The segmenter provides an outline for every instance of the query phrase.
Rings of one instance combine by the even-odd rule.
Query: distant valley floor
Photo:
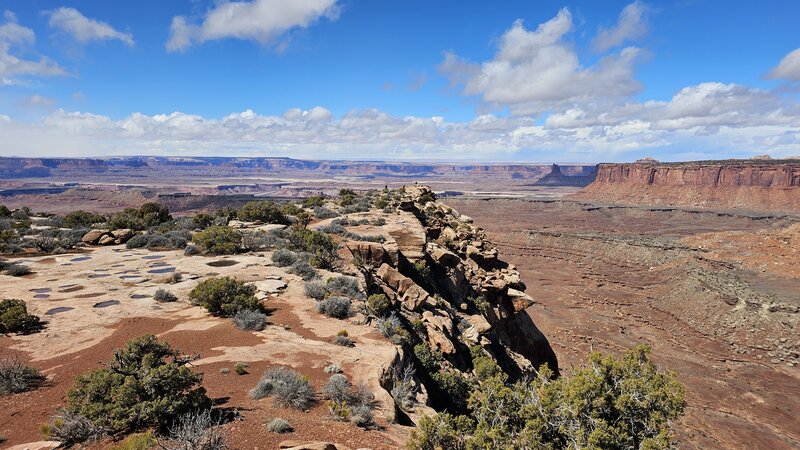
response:
[[[534,320],[549,339],[564,370],[581,363],[592,349],[618,353],[643,341],[652,346],[655,360],[676,372],[687,388],[688,412],[676,427],[680,448],[752,448],[787,449],[800,447],[800,434],[796,419],[800,404],[800,340],[797,332],[800,313],[800,226],[795,218],[693,211],[666,208],[612,207],[567,201],[544,202],[513,200],[446,199],[445,203],[470,216],[485,229],[506,260],[517,265],[537,304],[530,308]]]

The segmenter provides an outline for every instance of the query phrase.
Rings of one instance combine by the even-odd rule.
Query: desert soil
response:
[[[800,296],[800,238],[796,218],[722,214],[665,208],[607,207],[567,201],[535,202],[516,200],[447,199],[445,203],[474,218],[499,248],[501,257],[518,267],[536,304],[529,309],[534,321],[550,341],[565,371],[584,363],[590,350],[619,354],[641,342],[651,345],[655,362],[675,372],[686,388],[687,413],[674,427],[679,448],[715,448],[800,449],[800,383],[798,323]]]
[[[388,408],[394,408],[389,394],[377,385],[381,373],[395,357],[396,347],[376,334],[371,326],[358,323],[357,318],[342,321],[324,317],[315,311],[315,302],[304,295],[302,279],[271,264],[270,252],[226,257],[185,257],[182,251],[154,252],[113,247],[94,248],[82,254],[18,258],[35,272],[23,278],[1,277],[0,298],[25,298],[30,311],[48,322],[42,332],[23,336],[0,336],[0,350],[14,352],[47,375],[45,385],[34,391],[0,398],[0,433],[8,439],[4,447],[42,441],[39,428],[65,403],[65,395],[76,375],[101,366],[126,341],[145,334],[155,334],[186,354],[197,354],[201,357],[191,364],[204,375],[203,384],[219,406],[240,412],[240,419],[227,424],[232,448],[275,449],[282,440],[329,441],[355,448],[366,447],[377,449],[396,448],[403,444],[408,429],[386,422]],[[330,375],[323,370],[329,363],[338,363],[353,382],[367,382],[381,406],[375,413],[382,430],[365,431],[350,424],[333,421],[323,400],[307,413],[274,406],[272,399],[252,400],[247,394],[268,367],[279,365],[291,367],[310,377],[318,391]],[[202,278],[229,275],[265,286],[266,305],[272,311],[264,332],[246,332],[236,329],[229,320],[212,317],[202,308],[189,304],[188,293]],[[296,431],[281,435],[267,432],[265,423],[276,417],[287,419]],[[166,288],[180,297],[177,303],[157,303],[151,297],[158,288]],[[344,328],[357,344],[351,348],[334,345],[331,340]],[[164,284],[172,271],[183,274],[183,282]],[[247,363],[247,375],[237,375],[232,369],[237,362]]]

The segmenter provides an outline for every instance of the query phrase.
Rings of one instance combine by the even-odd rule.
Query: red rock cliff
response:
[[[657,163],[599,164],[596,180],[571,198],[614,203],[752,210],[750,211],[800,212],[800,160],[788,160],[760,161],[754,160],[735,160],[729,161],[694,162],[690,163]]]

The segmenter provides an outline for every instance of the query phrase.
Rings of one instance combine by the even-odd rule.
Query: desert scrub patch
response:
[[[327,297],[333,296],[346,297],[358,300],[363,300],[365,296],[360,286],[357,278],[343,275],[329,278],[324,282],[317,280],[307,281],[304,286],[305,294],[309,297],[318,300],[322,300]]]
[[[401,319],[395,314],[393,313],[387,317],[379,318],[377,321],[377,327],[379,331],[393,343],[399,345],[409,339],[409,333],[404,328]]]
[[[267,423],[266,427],[269,432],[281,434],[282,433],[287,433],[293,431],[293,429],[289,423],[289,422],[281,418],[275,418]]]
[[[0,354],[0,396],[15,394],[31,390],[37,387],[44,381],[44,377],[40,374],[38,370],[22,362],[17,354],[6,354]]]
[[[316,398],[313,387],[309,380],[306,376],[300,374],[295,370],[283,367],[273,367],[268,369],[259,381],[255,388],[250,391],[251,398],[258,399],[273,396],[275,400],[276,405],[283,407],[290,407],[304,411],[309,409],[314,403]]]
[[[323,387],[322,396],[327,400],[330,414],[336,421],[349,421],[357,426],[366,428],[374,425],[374,418],[372,412],[375,406],[374,394],[362,382],[355,386],[343,374],[333,374]]]
[[[325,365],[324,371],[325,373],[334,374],[342,373],[342,370],[339,364],[332,363],[326,366]]]
[[[345,347],[352,347],[356,344],[355,343],[352,339],[346,336],[338,335],[334,338],[334,343],[337,345]]]
[[[329,297],[318,302],[316,306],[317,311],[329,317],[340,319],[344,319],[350,317],[352,314],[352,303],[350,299],[345,297]]]
[[[261,331],[265,328],[267,315],[264,312],[248,308],[244,308],[239,310],[233,315],[232,320],[235,326],[242,331]]]
[[[311,298],[318,300],[322,300],[326,296],[328,292],[325,287],[325,283],[319,280],[312,280],[304,283],[304,291],[305,295]]]
[[[155,301],[162,303],[170,302],[174,302],[178,300],[177,296],[165,289],[161,288],[155,292],[154,297],[153,297]]]
[[[304,281],[309,281],[319,277],[318,273],[310,263],[306,261],[301,260],[297,260],[292,264],[288,270],[289,273],[300,276]]]
[[[187,256],[193,256],[198,255],[202,252],[201,251],[199,247],[193,244],[189,244],[185,247],[184,251],[184,255]]]
[[[228,448],[226,432],[222,426],[222,419],[208,408],[191,411],[181,415],[173,421],[168,431],[166,439],[159,439],[158,446],[165,450],[192,450],[196,449],[209,450],[223,450]]]
[[[274,264],[279,267],[286,267],[290,266],[296,262],[298,258],[296,253],[290,250],[284,249],[278,249],[274,251],[271,257]]]
[[[231,277],[208,278],[201,282],[190,292],[189,296],[193,303],[204,307],[213,315],[223,317],[229,317],[236,314],[240,309],[249,309],[263,312],[264,308],[260,301],[255,297],[256,287],[237,280]]]
[[[321,205],[314,207],[313,212],[314,216],[319,220],[323,220],[338,217],[339,214]]]
[[[61,409],[49,421],[40,427],[41,434],[47,439],[60,441],[65,447],[69,447],[75,444],[82,443],[91,442],[96,440],[107,434],[108,430],[94,423],[79,413],[66,409]]]
[[[396,405],[403,411],[412,411],[416,402],[417,386],[416,382],[414,378],[415,374],[415,369],[411,366],[407,366],[402,372],[398,371],[393,374],[393,385],[390,393]]]

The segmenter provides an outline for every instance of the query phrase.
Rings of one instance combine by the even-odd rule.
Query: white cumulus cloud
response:
[[[36,94],[19,101],[18,104],[23,107],[28,108],[50,108],[56,105],[56,100]]]
[[[479,64],[470,62],[451,53],[446,53],[444,61],[438,68],[454,84],[463,86],[462,94],[479,97],[484,103],[500,107],[508,107],[514,115],[533,115],[556,109],[564,109],[573,104],[605,98],[616,98],[629,96],[638,92],[642,87],[634,77],[634,66],[640,54],[640,49],[628,46],[617,53],[604,56],[595,65],[588,67],[582,66],[574,48],[563,38],[573,30],[572,14],[564,7],[553,19],[541,24],[534,30],[527,30],[521,20],[516,22],[501,37],[497,50],[492,59]]]
[[[628,41],[638,39],[644,36],[648,32],[647,17],[650,12],[650,7],[639,1],[635,1],[624,8],[620,14],[617,23],[614,27],[601,29],[598,34],[592,42],[592,48],[598,52],[604,52],[612,48],[617,47]]]
[[[93,41],[114,40],[118,40],[129,46],[134,46],[133,34],[129,33],[120,32],[107,23],[86,17],[76,9],[67,7],[62,7],[45,13],[49,16],[48,22],[49,26],[67,33],[80,43],[87,43]]]
[[[49,77],[66,75],[66,71],[55,62],[45,57],[40,57],[36,59],[26,59],[25,53],[30,51],[36,40],[34,30],[17,24],[17,19],[13,12],[5,11],[4,16],[5,22],[0,25],[0,85],[24,84],[28,77]]]
[[[184,51],[192,45],[214,40],[229,38],[254,41],[262,45],[272,44],[282,35],[291,29],[307,27],[322,17],[334,19],[338,16],[337,0],[259,0],[231,2],[226,0],[219,2],[207,12],[199,23],[194,23],[183,16],[175,16],[172,21],[169,39],[166,44],[167,51]]]
[[[768,78],[775,79],[783,79],[793,81],[800,81],[800,48],[797,48],[785,56],[773,70],[768,74]]]

